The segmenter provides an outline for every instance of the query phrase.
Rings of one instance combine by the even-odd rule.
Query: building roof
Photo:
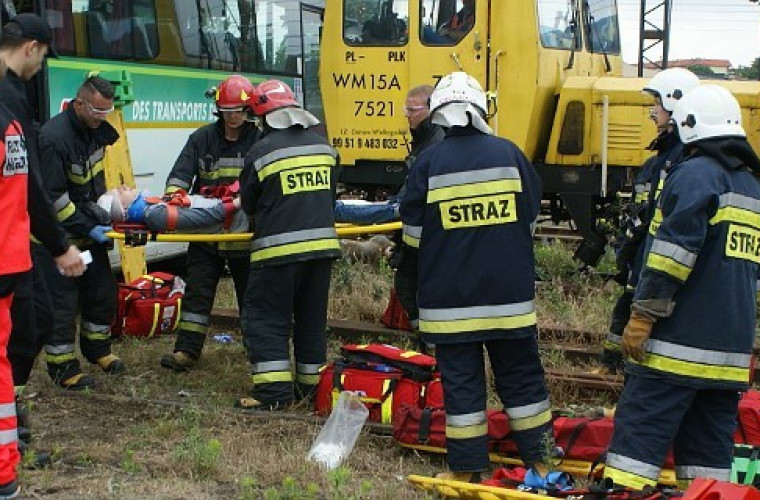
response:
[[[674,68],[675,67],[687,68],[696,65],[701,65],[711,67],[731,68],[731,64],[729,60],[723,59],[708,59],[696,58],[694,59],[688,59],[672,60],[668,62],[668,67]],[[653,63],[647,63],[644,67],[651,68],[657,68],[658,66]]]

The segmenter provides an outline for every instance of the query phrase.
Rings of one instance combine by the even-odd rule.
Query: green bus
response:
[[[42,16],[52,28],[54,48],[61,58],[50,59],[30,90],[37,107],[37,119],[42,123],[62,110],[89,71],[127,70],[131,76],[135,100],[123,110],[136,186],[156,194],[162,192],[169,171],[191,131],[214,120],[214,102],[206,96],[206,91],[231,74],[243,74],[255,83],[270,78],[278,78],[290,84],[302,104],[320,119],[324,118],[318,80],[319,44],[325,1],[320,0],[0,0],[0,9],[3,24],[16,13],[32,11]],[[184,252],[183,245],[163,244],[148,246],[148,260],[157,260]]]

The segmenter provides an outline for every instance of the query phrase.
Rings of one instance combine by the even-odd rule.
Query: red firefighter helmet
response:
[[[258,116],[263,116],[275,110],[288,107],[300,107],[290,87],[285,83],[279,80],[268,80],[263,82],[256,87],[252,105],[254,113]]]
[[[238,75],[233,75],[222,81],[217,90],[215,96],[215,102],[218,109],[224,111],[240,111],[251,105],[255,89],[252,83],[245,77]]]

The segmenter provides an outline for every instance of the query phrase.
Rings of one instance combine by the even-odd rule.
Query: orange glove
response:
[[[645,358],[645,344],[651,333],[652,328],[655,322],[654,318],[635,309],[632,309],[630,318],[623,332],[622,347],[622,353],[624,357],[629,357],[638,362],[643,362]]]

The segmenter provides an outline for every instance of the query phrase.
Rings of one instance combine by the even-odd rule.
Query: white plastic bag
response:
[[[307,456],[307,460],[314,461],[328,469],[333,469],[339,466],[351,452],[369,414],[368,408],[361,402],[358,394],[348,391],[342,391],[327,421],[314,442]]]

